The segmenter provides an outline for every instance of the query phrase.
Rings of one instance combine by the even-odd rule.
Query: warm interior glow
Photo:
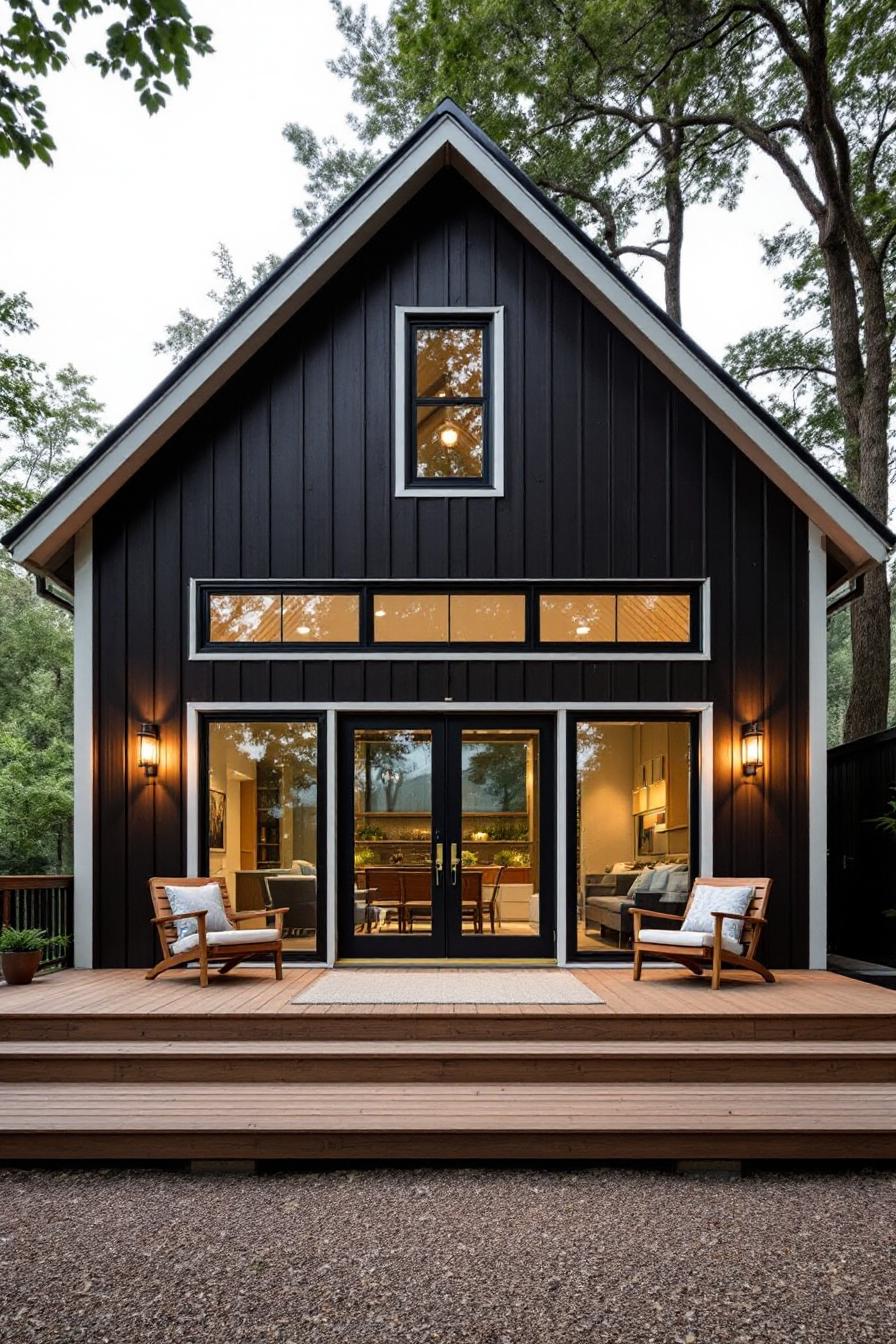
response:
[[[452,448],[457,444],[459,436],[457,429],[450,425],[443,428],[440,433],[440,440],[445,447]]]
[[[588,719],[577,723],[575,792],[567,797],[577,825],[576,863],[578,896],[575,946],[579,953],[621,953],[632,948],[634,932],[633,909],[679,916],[684,910],[691,882],[691,727],[685,720],[605,721]]]
[[[219,720],[207,724],[208,777],[206,798],[207,834],[199,871],[224,878],[236,911],[257,911],[267,905],[283,909],[284,946],[291,951],[313,953],[317,945],[319,892],[316,872],[318,857],[318,729],[315,721]],[[263,926],[263,917],[241,926],[249,929]]]

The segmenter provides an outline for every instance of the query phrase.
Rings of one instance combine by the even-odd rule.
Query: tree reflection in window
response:
[[[414,473],[417,479],[483,479],[485,472],[485,356],[486,330],[484,326],[421,325],[414,328],[414,404],[416,420],[416,453]]]

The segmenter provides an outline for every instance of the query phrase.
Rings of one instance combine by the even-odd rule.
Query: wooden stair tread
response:
[[[892,1084],[572,1084],[239,1084],[34,1084],[0,1084],[0,1136],[54,1133],[276,1133],[516,1133],[701,1133],[896,1134],[896,1085]]]
[[[661,1058],[665,1056],[775,1058],[816,1057],[886,1057],[896,1055],[896,1041],[832,1040],[819,1041],[783,1040],[640,1041],[636,1040],[562,1041],[478,1040],[259,1040],[250,1042],[224,1039],[216,1040],[100,1040],[0,1041],[0,1058],[57,1057],[76,1058],[183,1057],[241,1059],[322,1057],[403,1058],[507,1057],[516,1058]]]

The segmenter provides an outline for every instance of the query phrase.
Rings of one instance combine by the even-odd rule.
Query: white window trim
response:
[[[339,958],[336,939],[338,826],[336,752],[337,714],[342,713],[485,713],[497,715],[519,712],[521,707],[497,702],[415,702],[411,703],[306,701],[188,702],[186,709],[186,848],[188,876],[199,876],[199,843],[200,727],[202,717],[224,714],[304,716],[325,713],[327,728],[327,878],[326,901],[327,939],[326,962],[302,962],[302,966],[333,966]],[[713,876],[713,767],[714,763],[713,710],[712,702],[582,702],[531,702],[522,707],[526,713],[555,715],[557,727],[556,896],[555,920],[556,958],[558,966],[595,966],[594,959],[568,959],[566,946],[567,856],[565,789],[568,764],[566,730],[569,714],[598,717],[606,713],[686,713],[698,716],[699,756],[699,862],[694,867],[694,876]]]
[[[395,306],[394,357],[394,405],[395,497],[440,498],[495,498],[504,496],[504,307],[429,306]],[[413,486],[407,482],[407,455],[406,428],[408,412],[407,402],[406,355],[407,323],[409,318],[425,315],[461,321],[465,318],[492,317],[490,388],[492,417],[490,446],[492,469],[491,484],[483,488],[447,483],[442,488]]]
[[[611,648],[595,649],[582,644],[555,651],[501,649],[464,652],[461,645],[446,645],[444,650],[358,649],[317,649],[312,645],[281,650],[198,651],[199,633],[197,626],[197,586],[225,582],[235,591],[261,583],[272,589],[296,582],[296,578],[232,579],[190,578],[188,592],[188,661],[297,661],[362,662],[366,661],[463,662],[705,662],[711,659],[710,627],[711,609],[711,579],[675,576],[673,580],[665,579],[655,581],[701,585],[701,647],[684,652],[666,651],[618,652]],[[463,588],[464,586],[533,585],[562,582],[564,579],[527,577],[512,579],[487,578],[413,579],[383,579],[383,583],[425,590],[427,583]],[[317,581],[330,587],[338,583],[348,588],[377,581],[369,579],[304,579],[300,581],[311,585]],[[617,576],[605,582],[618,583],[630,581]],[[652,580],[638,577],[635,581],[649,584]],[[569,582],[583,583],[581,578]]]

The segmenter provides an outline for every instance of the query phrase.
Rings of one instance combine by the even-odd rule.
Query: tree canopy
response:
[[[104,17],[114,20],[107,24],[101,42],[83,58],[104,77],[111,74],[132,83],[140,103],[150,115],[162,109],[171,93],[169,78],[184,88],[190,83],[192,58],[212,52],[212,29],[194,22],[184,0],[8,0],[6,28],[0,32],[0,158],[14,155],[24,167],[37,159],[49,165],[56,147],[48,124],[42,86],[51,74],[61,71],[69,61],[69,43],[76,25]]]
[[[307,201],[296,213],[301,226],[314,222],[369,166],[372,149],[395,143],[444,96],[451,96],[615,256],[632,264],[651,258],[664,266],[667,311],[681,319],[680,266],[687,204],[710,199],[731,207],[754,186],[744,171],[751,155],[765,155],[791,188],[796,222],[764,242],[766,259],[783,287],[784,321],[747,334],[727,352],[729,367],[884,520],[894,459],[892,346],[896,325],[896,110],[892,87],[896,58],[896,13],[888,0],[677,0],[660,7],[638,0],[394,0],[384,23],[340,0],[331,0],[346,46],[330,68],[350,82],[358,109],[349,120],[356,148],[316,139],[307,128],[288,126],[285,132],[308,175]],[[885,726],[889,699],[891,624],[887,573],[882,565],[866,575],[865,596],[851,607],[852,681],[844,733],[854,737]]]

